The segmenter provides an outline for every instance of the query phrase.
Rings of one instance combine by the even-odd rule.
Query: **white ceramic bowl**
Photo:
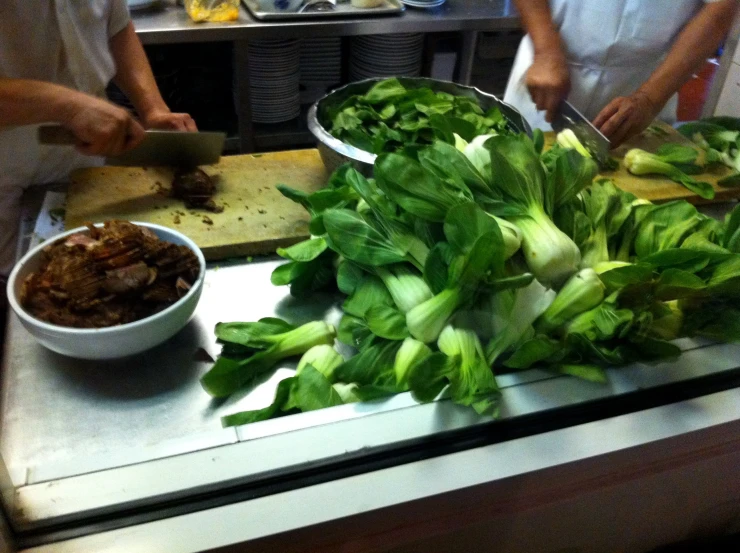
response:
[[[59,326],[42,321],[32,316],[22,308],[19,301],[22,284],[28,275],[39,268],[42,260],[42,251],[46,246],[70,235],[87,231],[86,226],[70,230],[43,243],[29,251],[15,266],[8,280],[7,293],[10,305],[26,329],[44,346],[58,353],[76,358],[98,360],[120,358],[139,353],[162,343],[182,329],[190,321],[201,295],[205,274],[205,260],[203,254],[193,241],[181,233],[159,225],[134,221],[134,224],[148,228],[164,241],[187,246],[197,255],[200,266],[199,276],[189,291],[175,303],[158,313],[137,321],[113,327],[84,329]]]

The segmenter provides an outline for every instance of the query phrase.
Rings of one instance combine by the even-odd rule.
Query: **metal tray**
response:
[[[385,15],[400,14],[405,10],[404,4],[399,0],[385,0],[384,5],[370,9],[364,9],[356,8],[350,5],[349,0],[338,0],[336,7],[330,11],[309,11],[301,13],[284,11],[275,9],[270,10],[260,8],[258,0],[241,0],[252,15],[259,20],[268,21],[276,21],[290,19],[309,19],[333,17],[351,17]]]

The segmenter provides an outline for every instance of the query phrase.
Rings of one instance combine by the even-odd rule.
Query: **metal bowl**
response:
[[[387,79],[381,78],[373,78],[349,84],[335,90],[312,105],[308,113],[308,128],[318,141],[317,146],[323,161],[328,170],[332,172],[342,165],[349,163],[365,175],[371,174],[376,155],[348,144],[332,136],[323,125],[326,111],[330,106],[340,104],[351,96],[365,93],[377,83]],[[516,109],[493,95],[485,93],[476,88],[446,81],[424,78],[399,78],[400,84],[409,89],[427,87],[436,92],[444,92],[457,96],[465,96],[476,99],[485,111],[496,106],[512,129],[532,135],[531,127]]]

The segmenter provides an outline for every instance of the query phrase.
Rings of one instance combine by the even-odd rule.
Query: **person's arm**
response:
[[[646,129],[669,100],[692,75],[717,49],[729,31],[738,7],[738,0],[722,0],[705,4],[694,18],[690,20],[681,32],[664,61],[638,90],[630,96],[616,98],[603,109],[594,120],[594,124],[603,134],[609,138],[615,147]]]
[[[0,78],[0,127],[28,125],[43,123],[58,123],[69,129],[78,140],[77,148],[84,154],[91,155],[115,156],[138,145],[144,137],[144,130],[125,110],[106,101],[53,83],[31,80]]]
[[[144,50],[130,21],[124,28],[110,39],[110,47],[116,66],[117,73],[113,80],[116,85],[124,92],[133,104],[145,127],[152,128],[192,131],[197,130],[196,124],[188,114],[178,113],[172,113],[167,106],[160,93]]]
[[[566,97],[570,89],[570,78],[562,41],[552,19],[548,0],[514,0],[521,17],[524,28],[531,38],[534,48],[534,62],[527,72],[525,83],[538,110],[546,110],[546,118],[548,122],[552,121],[561,100]]]

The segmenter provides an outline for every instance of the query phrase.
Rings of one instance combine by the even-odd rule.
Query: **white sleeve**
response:
[[[108,24],[108,36],[113,37],[127,26],[130,20],[127,0],[111,0],[110,12]]]

